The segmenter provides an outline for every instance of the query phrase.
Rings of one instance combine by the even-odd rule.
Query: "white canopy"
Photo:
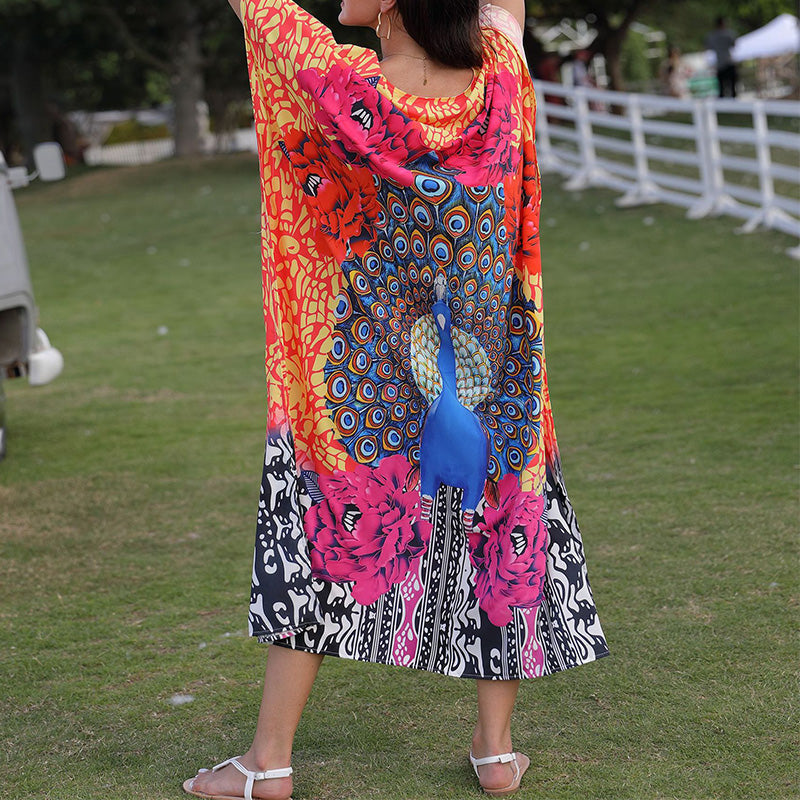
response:
[[[800,52],[800,28],[798,24],[798,18],[788,13],[783,13],[762,27],[737,39],[733,52],[733,57],[736,62]]]
[[[798,22],[798,18],[787,12],[778,16],[762,27],[737,38],[732,54],[734,62],[741,62],[753,59],[764,58],[800,52],[800,26]],[[716,60],[714,51],[708,51],[709,62],[713,64]]]
[[[737,38],[732,54],[734,62],[741,62],[753,59],[764,58],[800,52],[800,25],[798,18],[787,12],[778,16],[762,27]],[[716,62],[716,54],[710,50],[705,52],[707,63],[712,67]]]

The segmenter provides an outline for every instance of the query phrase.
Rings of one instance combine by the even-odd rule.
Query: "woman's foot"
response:
[[[185,789],[202,795],[244,798],[246,777],[230,764],[214,772],[210,771],[199,772],[197,776],[184,785]],[[292,776],[282,778],[272,778],[254,782],[251,795],[259,800],[289,800],[293,787]],[[273,765],[257,763],[254,757],[249,752],[239,758],[240,764],[251,771],[262,771],[287,765]]]
[[[517,753],[516,763],[513,761],[504,763],[494,762],[477,767],[479,782],[482,788],[489,791],[496,791],[505,789],[512,785],[517,777],[526,771],[530,763],[529,759],[523,754]],[[498,742],[487,742],[481,736],[477,729],[473,736],[471,752],[473,757],[477,759],[500,754],[513,752],[511,743],[510,736]]]

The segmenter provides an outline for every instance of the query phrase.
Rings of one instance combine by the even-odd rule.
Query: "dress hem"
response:
[[[299,623],[295,626],[289,629],[274,631],[257,631],[253,630],[250,634],[250,636],[257,639],[259,643],[278,643],[283,640],[293,637],[301,633],[306,629],[321,624],[321,620],[315,619]]]
[[[366,659],[358,658],[330,649],[321,649],[295,644],[289,644],[286,640],[294,634],[289,634],[280,638],[267,639],[267,635],[254,633],[253,636],[261,643],[274,644],[289,649],[350,660],[416,670],[455,678],[493,680],[530,680],[565,671],[572,668],[585,665],[609,656],[611,651],[606,649],[583,660],[563,666],[559,665],[538,675],[518,674],[503,676],[486,675],[469,673],[454,673],[436,669],[430,669],[414,664],[400,664],[390,660]]]

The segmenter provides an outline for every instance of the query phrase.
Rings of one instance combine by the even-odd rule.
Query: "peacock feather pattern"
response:
[[[541,350],[541,331],[537,330],[532,303],[525,303],[515,271],[511,242],[505,225],[504,186],[464,186],[453,179],[453,171],[441,166],[433,152],[418,161],[413,186],[403,186],[373,174],[378,206],[375,240],[364,254],[342,262],[347,284],[334,303],[335,328],[325,370],[327,405],[341,442],[357,462],[370,465],[389,455],[402,454],[414,465],[419,465],[419,438],[427,409],[440,390],[436,360],[438,348],[431,312],[434,282],[439,275],[447,284],[463,403],[475,410],[489,437],[488,477],[496,481],[509,472],[520,473],[538,438],[530,423],[541,402],[537,376],[542,370],[529,367]]]

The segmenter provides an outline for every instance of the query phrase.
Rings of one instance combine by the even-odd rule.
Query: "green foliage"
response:
[[[0,15],[19,18],[32,15],[45,14],[49,17],[61,23],[75,22],[83,17],[86,5],[85,0],[0,0]]]
[[[145,76],[146,99],[148,105],[159,105],[169,102],[170,98],[170,92],[169,77],[162,72],[151,69],[146,71]]]
[[[762,26],[778,15],[784,13],[797,14],[797,4],[792,0],[739,0],[733,4],[735,9],[731,14],[750,29]],[[726,13],[723,9],[720,13]],[[742,33],[747,32],[743,29]]]
[[[643,36],[630,30],[623,43],[621,54],[621,64],[624,78],[627,84],[634,86],[643,84],[652,79],[655,74],[653,61],[647,57],[647,50],[648,46]]]
[[[248,99],[249,92],[241,27],[225,0],[184,0],[180,2],[154,3],[150,0],[132,0],[122,4],[105,0],[0,0],[0,84],[11,81],[13,44],[23,36],[30,42],[26,52],[44,81],[41,103],[53,100],[62,110],[119,108],[127,109],[167,102],[171,99],[174,54],[178,52],[173,35],[184,26],[186,13],[196,14],[201,30],[201,44],[204,61],[201,67],[212,113],[222,118],[229,103]],[[304,4],[330,26],[340,41],[374,46],[376,39],[370,31],[342,27],[337,23],[338,7],[320,0],[302,0]],[[8,142],[0,141],[0,146],[10,146]]]
[[[9,456],[0,468],[0,793],[3,800],[178,800],[182,778],[247,748],[256,718],[265,650],[244,636],[265,420],[257,162],[251,157],[92,172],[57,185],[32,187],[17,196],[44,328],[67,358],[64,374],[40,390],[8,381]],[[518,800],[667,800],[789,800],[796,797],[795,622],[797,589],[797,269],[781,251],[797,241],[774,231],[736,237],[733,218],[687,221],[683,210],[658,205],[619,211],[609,191],[568,194],[545,176],[542,224],[548,375],[565,478],[584,536],[590,577],[613,656],[596,664],[523,684],[515,716],[514,743],[533,757]],[[407,670],[326,659],[295,743],[296,800],[463,800],[482,797],[465,758],[474,714],[474,684]],[[168,701],[177,691],[195,695],[194,704],[174,708]]]
[[[143,125],[134,119],[115,124],[104,143],[108,145],[124,143],[136,141],[144,141],[168,138],[170,135],[166,125]]]
[[[730,3],[725,0],[682,0],[678,9],[671,9],[658,3],[649,4],[643,10],[640,20],[666,33],[670,42],[675,44],[685,53],[703,50],[705,37],[714,27],[716,18],[721,15],[725,16],[732,28],[740,35],[762,26],[782,12],[797,13],[792,7],[792,3],[785,0],[756,0]]]

